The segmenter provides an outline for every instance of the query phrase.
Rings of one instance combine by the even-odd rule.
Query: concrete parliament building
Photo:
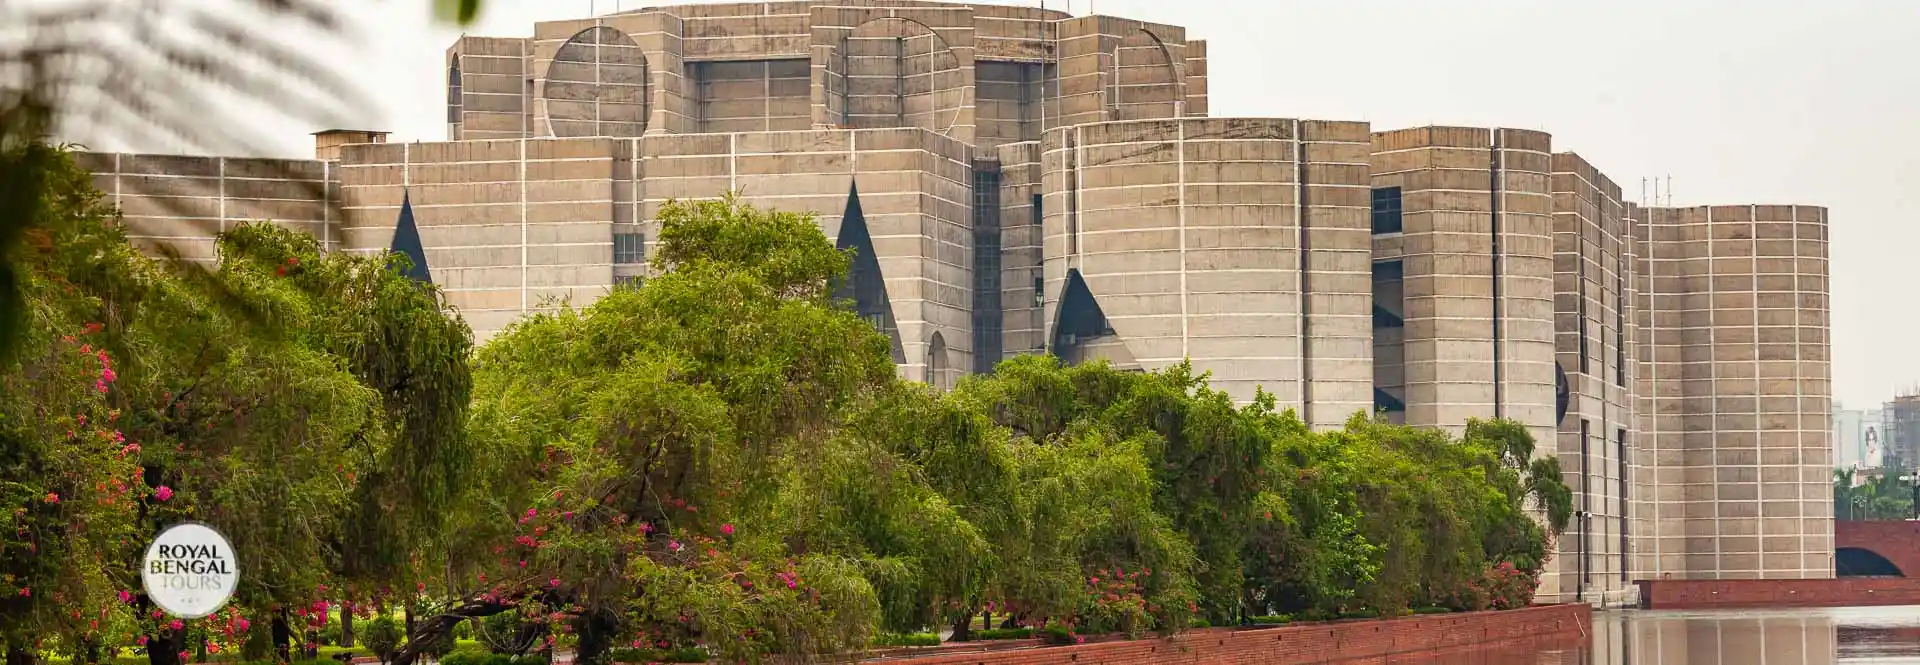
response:
[[[1827,210],[1807,205],[1644,206],[1624,199],[1619,184],[1541,131],[1464,127],[1376,128],[1363,121],[1208,117],[1208,46],[1181,27],[1023,7],[888,0],[821,0],[662,7],[535,25],[533,38],[462,37],[446,52],[448,142],[388,143],[380,132],[321,132],[315,161],[93,153],[83,157],[137,239],[211,260],[213,235],[230,223],[263,218],[312,232],[334,251],[380,252],[392,245],[403,201],[410,207],[432,276],[484,340],[527,312],[589,301],[644,273],[664,202],[736,191],[754,205],[814,213],[828,237],[859,252],[849,295],[860,313],[890,335],[902,376],[944,387],[1015,354],[1048,353],[1151,371],[1188,359],[1239,400],[1264,387],[1318,428],[1336,428],[1358,411],[1383,409],[1393,421],[1458,429],[1475,416],[1516,418],[1561,460],[1581,515],[1561,541],[1543,597],[1618,604],[1634,596],[1631,579],[1832,577],[1833,572]]]

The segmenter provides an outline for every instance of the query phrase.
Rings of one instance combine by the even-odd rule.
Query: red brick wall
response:
[[[1920,579],[1902,578],[1860,578],[1783,580],[1638,580],[1642,609],[1682,609],[1806,607],[1893,605],[1920,605]]]
[[[1887,559],[1909,577],[1920,577],[1920,522],[1910,521],[1835,521],[1835,548],[1856,548],[1874,552]]]
[[[1261,663],[1265,665],[1301,665],[1409,654],[1528,645],[1572,647],[1587,644],[1591,630],[1591,608],[1585,605],[1553,605],[1511,611],[1419,616],[1395,619],[1300,625],[1258,629],[1207,629],[1191,631],[1172,637],[999,651],[948,652],[892,661],[910,665],[1106,665]]]

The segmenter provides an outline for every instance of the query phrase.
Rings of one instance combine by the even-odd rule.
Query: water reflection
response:
[[[1590,647],[1546,650],[1485,651],[1395,661],[1403,665],[1835,665],[1845,663],[1920,664],[1920,607],[1884,607],[1757,611],[1693,612],[1649,612],[1629,611],[1596,613]]]

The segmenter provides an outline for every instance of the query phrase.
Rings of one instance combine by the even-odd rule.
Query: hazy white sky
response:
[[[1542,129],[1553,133],[1555,149],[1579,151],[1637,198],[1641,177],[1672,177],[1673,203],[1803,203],[1830,207],[1835,397],[1855,406],[1882,401],[1898,389],[1920,383],[1919,305],[1906,302],[1920,258],[1920,70],[1920,3],[1897,0],[1611,0],[1600,2],[1493,0],[1093,0],[1096,12],[1181,25],[1210,43],[1212,115],[1368,120],[1377,128],[1441,124]],[[444,139],[443,53],[458,32],[430,24],[426,0],[342,0],[366,6],[365,47],[347,55],[349,66],[382,105],[365,119],[367,127],[394,131],[396,140]],[[487,0],[486,14],[471,34],[528,36],[534,22],[670,3],[617,0]],[[286,153],[307,153],[306,127],[287,127]],[[1084,14],[1089,0],[1076,0],[1073,10]]]

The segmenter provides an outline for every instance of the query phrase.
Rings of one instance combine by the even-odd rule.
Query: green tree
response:
[[[642,288],[617,290],[586,308],[533,316],[506,330],[478,353],[471,434],[488,465],[466,498],[456,552],[491,552],[492,556],[450,561],[457,598],[421,627],[423,631],[446,630],[459,618],[518,611],[577,637],[579,659],[595,662],[616,639],[686,646],[698,641],[727,659],[834,652],[864,645],[880,618],[882,598],[909,597],[952,582],[933,579],[983,549],[976,532],[896,454],[839,432],[849,409],[896,382],[885,337],[829,299],[829,285],[849,265],[808,216],[754,209],[730,199],[666,206],[654,276]]]
[[[383,568],[339,544],[349,532],[417,548],[408,534],[437,534],[436,510],[448,503],[463,457],[467,330],[430,289],[407,280],[385,257],[322,256],[313,239],[262,224],[240,226],[218,239],[222,262],[216,271],[146,258],[127,242],[87,175],[56,149],[44,168],[48,218],[29,233],[25,253],[35,346],[3,374],[9,402],[28,413],[66,419],[76,431],[81,418],[111,430],[113,460],[136,470],[123,473],[100,461],[93,466],[116,475],[68,488],[77,507],[104,501],[118,512],[93,518],[113,549],[62,559],[51,550],[34,559],[67,576],[98,565],[110,588],[46,589],[62,602],[121,606],[119,594],[136,589],[140,539],[114,531],[125,523],[141,535],[183,519],[209,523],[233,541],[244,573],[232,613],[177,627],[134,593],[130,609],[157,665],[176,661],[190,633],[238,642],[254,619],[271,626],[281,646],[327,617],[321,597],[343,573],[390,582],[404,574],[405,555],[392,556]],[[0,483],[22,492],[34,469],[87,452],[97,441],[69,439],[45,426],[13,428],[12,436],[36,438]],[[80,346],[100,376],[87,382],[100,406],[50,393],[47,339]],[[377,501],[377,512],[419,526],[387,529],[351,520]],[[84,631],[60,635],[71,642],[89,639]],[[403,479],[407,487],[377,484],[384,478]]]

